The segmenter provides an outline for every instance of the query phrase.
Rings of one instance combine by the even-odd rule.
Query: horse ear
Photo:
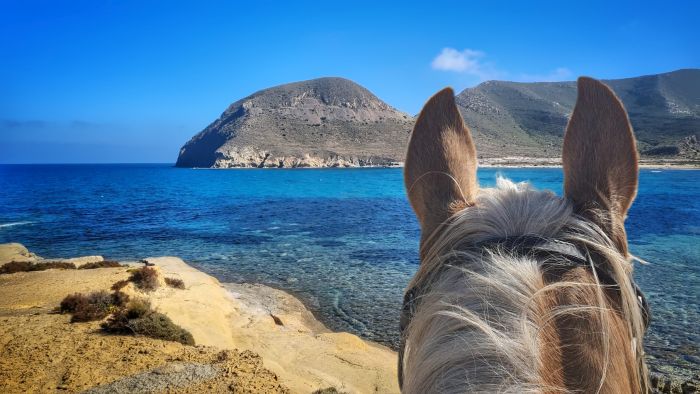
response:
[[[562,157],[563,162],[565,195],[572,201],[576,210],[599,225],[617,245],[622,253],[627,254],[627,244],[624,222],[627,213],[636,195],[638,184],[638,157],[635,140],[627,114],[623,105],[610,88],[599,81],[582,76],[578,81],[578,95],[576,104],[565,134]]]
[[[454,213],[473,203],[478,190],[476,173],[477,167],[476,151],[469,130],[464,123],[455,103],[454,93],[451,88],[445,88],[428,100],[417,119],[409,144],[405,162],[404,177],[408,198],[421,225],[423,240],[427,239],[438,227]]]

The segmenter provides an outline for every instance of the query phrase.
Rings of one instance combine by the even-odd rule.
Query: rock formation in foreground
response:
[[[180,167],[207,167],[222,168],[245,167],[326,167],[385,166],[400,165],[413,123],[412,117],[393,108],[379,99],[368,90],[350,80],[339,78],[321,78],[312,80],[287,84],[259,91],[230,105],[221,116],[182,147],[176,165]]]

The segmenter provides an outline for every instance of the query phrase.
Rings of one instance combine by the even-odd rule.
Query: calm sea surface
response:
[[[168,165],[1,165],[0,170],[0,242],[19,242],[44,257],[70,257],[97,253],[113,259],[136,259],[149,256],[176,255],[225,282],[248,281],[265,283],[297,294],[329,328],[354,332],[366,338],[392,345],[396,344],[398,317],[403,289],[417,268],[419,229],[405,197],[401,169],[225,170],[178,169]],[[632,252],[652,264],[635,268],[637,279],[653,308],[653,322],[646,339],[653,369],[673,369],[686,376],[700,371],[700,170],[642,170],[638,197],[628,216],[627,226]],[[480,169],[479,176],[482,185],[494,185],[497,172],[517,181],[531,181],[536,187],[561,193],[562,172],[558,169]]]

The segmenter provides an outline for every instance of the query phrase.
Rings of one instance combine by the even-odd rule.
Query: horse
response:
[[[408,199],[420,225],[420,264],[405,293],[401,318],[401,343],[399,353],[399,383],[403,393],[462,393],[469,392],[544,393],[573,392],[592,393],[646,393],[649,386],[642,341],[650,315],[646,300],[631,276],[635,257],[629,253],[624,220],[638,190],[638,154],[632,129],[625,107],[608,86],[594,79],[582,76],[577,82],[577,100],[567,125],[562,148],[563,196],[498,177],[494,188],[479,188],[477,176],[477,153],[471,134],[456,105],[453,90],[447,87],[429,99],[417,119],[408,146],[404,168],[404,179]]]

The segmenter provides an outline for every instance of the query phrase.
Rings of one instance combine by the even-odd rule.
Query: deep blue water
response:
[[[134,259],[159,255],[176,255],[225,282],[238,281],[262,282],[297,294],[332,329],[350,331],[387,344],[395,344],[402,291],[416,269],[419,229],[404,194],[401,169],[237,170],[202,170],[178,169],[168,165],[0,165],[0,242],[20,242],[42,256],[59,258],[97,253],[113,259]],[[642,170],[639,194],[626,222],[632,252],[652,264],[636,267],[636,276],[651,304],[654,316],[651,329],[647,336],[648,353],[686,374],[700,369],[700,284],[700,170]],[[561,193],[562,172],[558,169],[481,169],[478,176],[482,185],[494,185],[497,172],[517,181],[531,181],[536,187]]]

